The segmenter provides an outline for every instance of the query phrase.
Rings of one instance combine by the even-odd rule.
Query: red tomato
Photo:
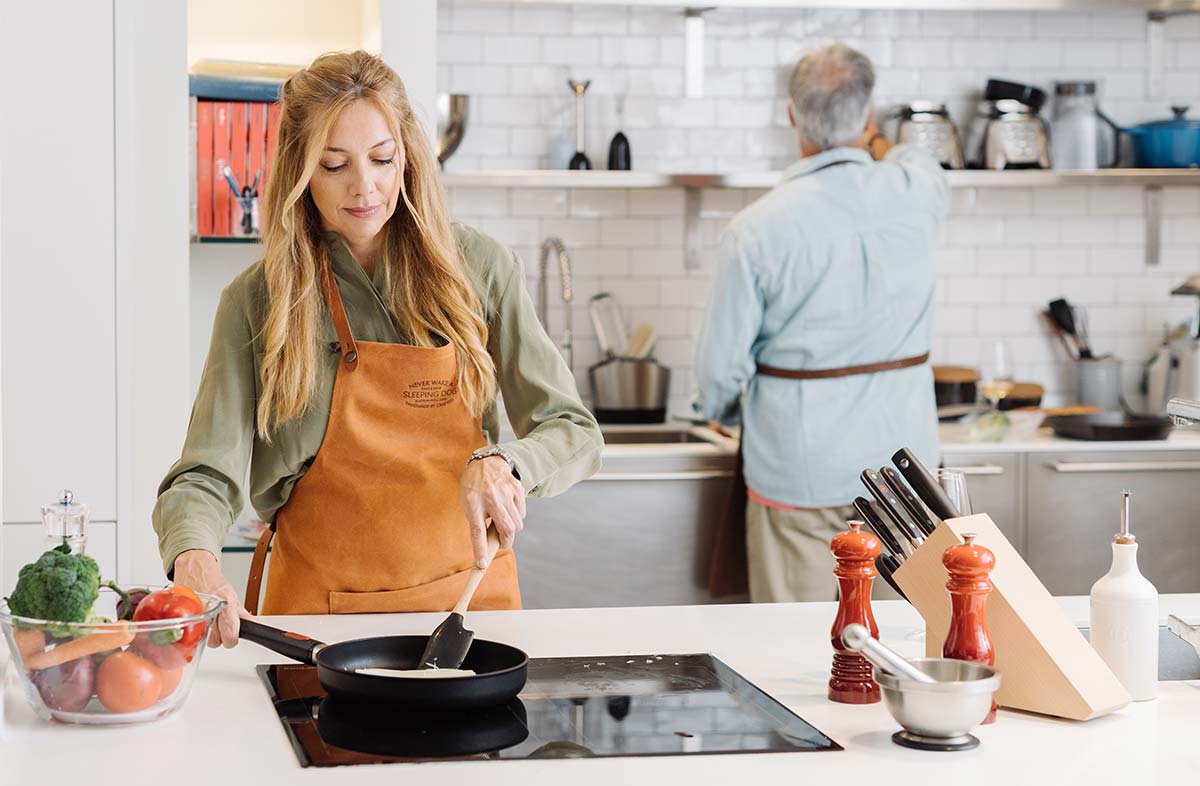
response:
[[[101,665],[96,677],[96,694],[105,708],[114,713],[126,713],[139,711],[148,708],[158,700],[162,690],[162,678],[160,670],[152,663],[129,651],[119,651],[107,657]]]
[[[177,670],[192,660],[196,648],[204,634],[204,623],[197,622],[179,628],[139,633],[133,645],[137,651],[162,669]],[[203,603],[192,589],[182,584],[149,594],[139,603],[133,617],[135,622],[150,620],[166,620],[202,614],[205,608]]]
[[[164,699],[171,695],[179,685],[182,677],[182,669],[168,670],[160,669],[161,683],[159,699]]]

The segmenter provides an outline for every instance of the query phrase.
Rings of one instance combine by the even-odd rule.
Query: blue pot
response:
[[[1200,168],[1200,121],[1185,117],[1188,107],[1173,106],[1172,110],[1175,116],[1171,119],[1146,123],[1124,129],[1131,137],[1135,162],[1137,168]]]

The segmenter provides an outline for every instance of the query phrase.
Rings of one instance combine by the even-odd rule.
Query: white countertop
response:
[[[1108,442],[1066,439],[1054,436],[1050,429],[1040,428],[1031,433],[995,442],[974,442],[969,440],[967,426],[956,423],[944,423],[939,425],[939,441],[942,452],[999,453],[1042,452],[1127,452],[1150,451],[1200,451],[1200,429],[1175,428],[1165,440],[1112,441]]]
[[[889,738],[898,727],[881,705],[852,706],[830,703],[825,696],[831,654],[828,634],[836,603],[472,613],[469,621],[479,637],[512,643],[535,656],[580,656],[712,652],[846,748],[840,752],[374,765],[301,769],[253,666],[285,659],[252,644],[207,653],[187,704],[175,715],[152,725],[120,728],[77,728],[38,721],[12,684],[5,693],[6,716],[0,743],[0,773],[5,784],[149,784],[173,786],[232,784],[386,783],[461,784],[473,780],[495,784],[705,784],[808,782],[1013,784],[1018,782],[1075,784],[1191,782],[1200,766],[1200,747],[1193,741],[1200,728],[1200,682],[1162,683],[1158,700],[1130,706],[1113,715],[1083,724],[1001,710],[996,724],[975,730],[983,745],[962,753],[925,753],[897,747]],[[277,618],[268,620],[330,641],[386,633],[417,633],[432,630],[441,614]],[[896,600],[875,605],[882,640],[911,657],[921,655],[920,618],[908,604]],[[1163,596],[1161,612],[1200,617],[1200,594]],[[1087,598],[1062,599],[1069,616],[1083,623],[1087,615]]]

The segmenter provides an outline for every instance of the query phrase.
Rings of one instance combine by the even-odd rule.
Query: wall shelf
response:
[[[721,174],[680,174],[645,172],[542,170],[496,170],[486,171],[452,172],[443,174],[443,183],[449,187],[631,189],[656,188],[727,188],[766,189],[778,184],[781,172],[756,172]],[[1105,169],[1093,171],[1033,170],[1004,171],[962,170],[947,172],[952,186],[962,188],[1030,188],[1074,186],[1200,186],[1200,169]]]
[[[191,242],[195,243],[212,244],[235,244],[260,243],[262,239],[260,235],[240,236],[193,236],[191,238]]]

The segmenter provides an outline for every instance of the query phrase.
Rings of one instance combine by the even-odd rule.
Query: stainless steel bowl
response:
[[[594,411],[600,421],[610,423],[657,423],[665,420],[670,378],[670,369],[652,360],[614,357],[589,368]]]
[[[968,733],[984,719],[990,710],[994,694],[1000,684],[1000,675],[987,665],[966,661],[941,658],[914,659],[911,664],[939,681],[931,684],[902,679],[875,668],[875,680],[880,685],[886,707],[893,718],[912,734],[953,744],[968,739]]]

